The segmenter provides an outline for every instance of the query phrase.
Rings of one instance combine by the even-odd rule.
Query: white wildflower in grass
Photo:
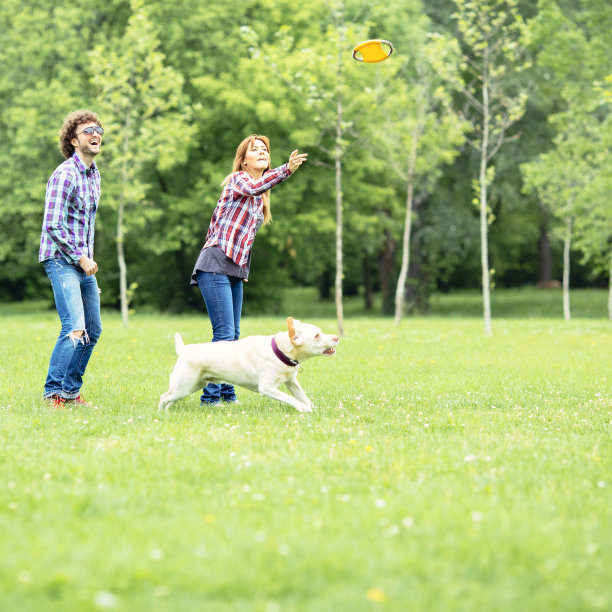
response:
[[[254,534],[253,538],[255,542],[260,543],[264,542],[266,539],[266,533],[262,531],[256,531]]]
[[[153,592],[154,596],[158,598],[162,598],[167,597],[170,595],[170,590],[168,586],[164,585],[159,585],[157,586],[156,586]]]
[[[404,528],[409,529],[413,528],[414,526],[414,519],[411,517],[407,516],[402,519],[402,524]]]
[[[471,514],[471,518],[474,523],[479,523],[483,521],[484,517],[484,515],[480,512],[474,512]]]
[[[116,607],[118,602],[117,598],[111,591],[101,590],[94,594],[93,602],[96,607],[100,609],[112,609]]]
[[[19,570],[17,577],[19,581],[23,583],[27,583],[31,582],[32,578],[32,577],[31,573],[27,570],[21,570],[20,572]]]
[[[464,456],[464,461],[467,463],[476,461],[476,457],[474,454],[470,454],[465,457]]]
[[[282,556],[289,556],[291,553],[291,548],[289,545],[285,544],[280,544],[278,547],[278,553]]]
[[[152,548],[149,552],[149,556],[152,560],[157,561],[161,561],[164,557],[164,552],[162,549],[158,548]]]
[[[383,531],[383,537],[392,537],[399,534],[400,533],[400,529],[398,525],[392,524],[394,525],[391,525]]]
[[[377,499],[375,502],[375,507],[379,508],[383,508],[386,507],[387,503],[384,499]]]
[[[591,542],[587,544],[586,549],[587,554],[592,555],[596,554],[598,552],[599,548],[598,544],[593,542]]]

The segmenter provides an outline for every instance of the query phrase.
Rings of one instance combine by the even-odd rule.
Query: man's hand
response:
[[[96,274],[98,270],[98,266],[96,262],[85,255],[82,255],[78,261],[79,265],[88,277],[89,276]]]

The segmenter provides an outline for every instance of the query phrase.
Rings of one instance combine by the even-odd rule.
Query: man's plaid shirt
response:
[[[291,175],[288,164],[284,164],[279,167],[268,171],[261,178],[257,179],[242,171],[233,173],[225,186],[212,216],[204,248],[218,245],[230,259],[240,266],[244,266],[247,262],[249,253],[254,241],[257,224],[263,213],[263,205],[262,194]]]
[[[72,263],[76,263],[83,254],[93,259],[95,217],[101,191],[101,181],[99,171],[94,161],[89,169],[75,153],[54,171],[47,184],[39,256],[39,262],[56,257],[62,257]]]

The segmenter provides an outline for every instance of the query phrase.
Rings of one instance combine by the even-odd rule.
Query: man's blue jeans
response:
[[[55,258],[42,262],[52,285],[56,306],[61,322],[61,330],[51,357],[48,373],[44,388],[44,397],[58,395],[66,399],[73,399],[79,396],[85,370],[96,343],[102,332],[100,309],[100,294],[95,275],[87,276],[78,265],[71,264],[62,258]],[[73,337],[72,332],[85,330],[81,338]]]
[[[197,282],[204,299],[211,322],[213,333],[212,341],[237,340],[240,334],[240,324],[243,295],[243,288],[242,279],[222,274],[207,272],[199,272],[196,277]],[[221,400],[228,402],[236,401],[234,387],[226,383],[219,384],[210,383],[202,390],[201,403],[215,403]]]

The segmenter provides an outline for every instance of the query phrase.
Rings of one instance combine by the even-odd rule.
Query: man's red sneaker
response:
[[[58,409],[64,408],[66,401],[64,398],[59,395],[55,394],[44,398],[45,402],[48,406],[53,408]]]
[[[84,400],[83,396],[80,395],[73,399],[69,399],[65,400],[66,405],[71,406],[90,408],[94,408],[94,405]]]

